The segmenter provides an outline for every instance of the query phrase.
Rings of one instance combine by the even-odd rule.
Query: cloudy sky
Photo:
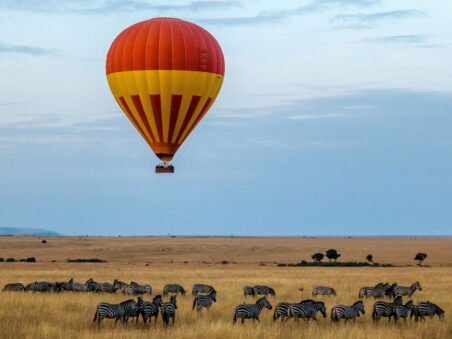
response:
[[[447,0],[428,1],[412,0],[199,1],[103,0],[0,0],[0,226],[48,228],[65,234],[173,234],[344,235],[452,234],[452,48],[451,3]],[[123,29],[136,22],[160,16],[181,18],[202,25],[217,38],[225,54],[226,70],[224,86],[212,109],[179,151],[175,159],[176,175],[155,175],[154,169],[157,159],[117,106],[110,93],[105,76],[105,57],[111,42]]]

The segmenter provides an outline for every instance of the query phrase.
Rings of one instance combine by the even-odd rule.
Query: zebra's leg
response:
[[[245,318],[241,318],[241,323],[243,326],[245,319]]]

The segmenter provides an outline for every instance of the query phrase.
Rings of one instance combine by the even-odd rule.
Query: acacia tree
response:
[[[316,253],[312,255],[311,258],[316,262],[321,262],[323,260],[324,256],[324,254],[322,253]]]
[[[330,262],[332,261],[330,260],[334,260],[334,262],[338,261],[336,260],[342,255],[338,253],[337,250],[333,249],[330,249],[326,251],[326,255]]]
[[[417,260],[418,261],[418,265],[421,266],[422,266],[423,261],[427,258],[428,255],[425,253],[419,252],[419,254],[418,252],[414,258],[414,260]]]
[[[373,258],[372,254],[368,254],[366,257],[366,260],[371,263],[373,263]]]

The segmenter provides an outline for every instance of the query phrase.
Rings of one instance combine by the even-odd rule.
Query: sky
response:
[[[68,235],[320,235],[452,235],[452,49],[451,2],[410,0],[316,0],[294,1],[183,0],[163,1],[131,0],[0,0],[0,227],[29,227],[46,228]],[[110,92],[105,75],[105,59],[110,44],[121,31],[134,23],[156,17],[176,17],[196,23],[211,32],[221,45],[225,57],[226,69],[223,87],[213,107],[179,150],[173,162],[177,172],[173,175],[156,175],[153,168],[159,161],[120,110]]]

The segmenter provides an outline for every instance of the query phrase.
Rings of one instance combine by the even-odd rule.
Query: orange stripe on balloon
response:
[[[195,121],[192,125],[191,127],[186,135],[187,138],[193,130],[197,125],[203,117],[207,111],[210,106],[210,105],[212,102],[212,98],[208,98],[205,103]]]
[[[192,98],[188,109],[184,120],[177,136],[176,141],[176,142],[181,143],[180,137],[181,138],[197,107],[201,98],[200,96],[193,96]]]
[[[127,103],[124,97],[121,97],[119,98],[120,104],[124,109],[126,111],[127,115],[132,121],[133,124],[138,130],[145,140],[149,143],[149,142],[147,139],[146,135],[138,122],[134,116]]]
[[[148,96],[150,97],[152,107],[153,115],[155,120],[158,133],[160,141],[162,144],[164,142],[163,137],[162,113],[161,106],[161,99],[160,95],[152,95]]]
[[[171,142],[176,125],[177,120],[179,113],[180,108],[183,95],[172,95],[171,105],[170,118],[169,128],[168,141]]]
[[[149,141],[155,142],[155,139],[150,125],[148,120],[139,95],[132,95],[131,98],[138,113],[140,117],[140,118],[144,125],[147,131],[151,138],[151,140]]]

